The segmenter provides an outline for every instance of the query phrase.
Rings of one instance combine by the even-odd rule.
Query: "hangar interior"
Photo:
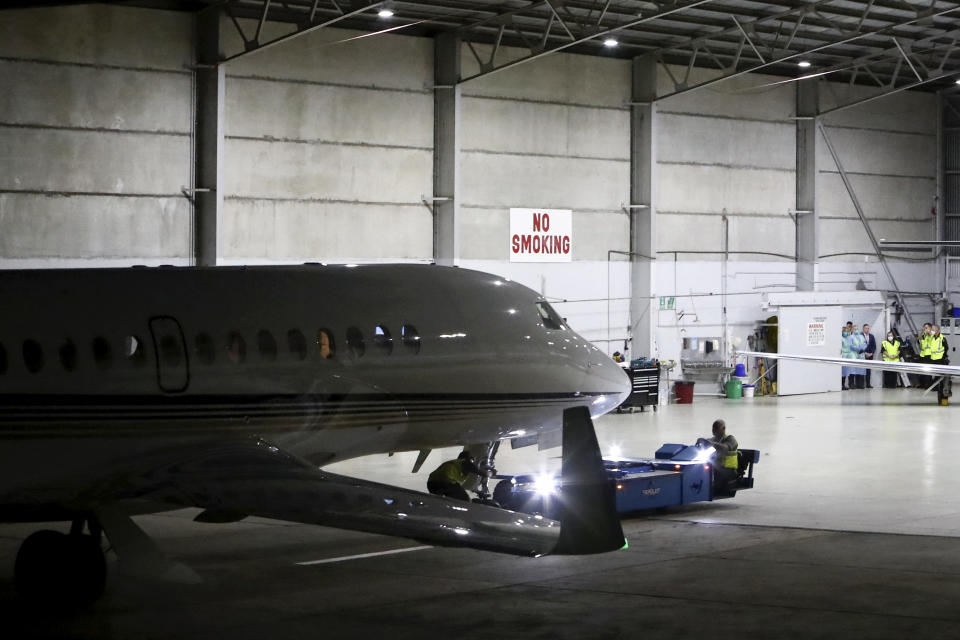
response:
[[[685,339],[720,339],[727,360],[769,316],[771,294],[880,294],[882,326],[939,321],[957,301],[960,266],[952,248],[881,248],[878,241],[960,240],[960,52],[956,52],[960,4],[938,0],[521,1],[146,0],[110,3],[12,2],[0,18],[0,268],[432,262],[489,272],[528,286],[548,298],[573,329],[604,351],[680,361]],[[466,622],[445,618],[438,603],[460,592],[467,617],[504,605],[491,591],[551,602],[534,620],[559,636],[597,606],[609,628],[594,637],[621,637],[630,609],[596,602],[605,589],[638,606],[670,605],[651,622],[673,632],[685,607],[725,620],[724,606],[769,623],[786,614],[796,635],[821,620],[825,638],[860,632],[873,637],[955,627],[957,590],[956,543],[955,421],[920,391],[882,392],[741,401],[698,397],[692,406],[599,419],[600,445],[648,455],[662,443],[697,437],[721,414],[741,441],[763,451],[756,489],[731,502],[630,522],[630,562],[604,559],[615,578],[606,584],[587,562],[541,565],[524,584],[511,582],[508,561],[448,550],[417,551],[385,568],[367,563],[356,586],[380,595],[337,601],[335,571],[320,588],[284,574],[274,577],[294,599],[272,598],[264,621],[230,605],[252,634],[281,619],[295,636],[332,611],[351,611],[333,627],[335,635],[396,628],[413,638],[426,619],[443,618],[447,629],[470,632]],[[277,536],[291,557],[317,548],[375,554],[395,543],[374,538],[260,523],[233,525],[233,542],[221,551],[175,516],[151,516],[153,529],[169,541],[190,540],[222,580],[234,579],[228,553],[247,554]],[[510,209],[572,210],[572,259],[565,262],[519,262],[510,260]],[[111,607],[60,627],[21,625],[23,633],[123,636],[153,618],[149,608],[129,615],[129,600],[157,595],[126,584]],[[409,474],[415,453],[339,463],[347,472],[419,488],[424,477]],[[191,609],[189,632],[244,635],[235,625],[205,626],[203,608],[222,601],[209,589],[194,608],[173,594],[169,610]],[[475,563],[485,567],[468,579],[439,578],[411,558],[422,553],[468,573]],[[637,589],[630,574],[644,564],[673,576],[665,592]],[[557,466],[531,447],[504,453],[503,464]],[[492,629],[509,638],[526,626],[516,604]],[[403,621],[404,601],[383,594],[409,586],[416,577],[414,622]],[[741,589],[732,602],[704,576],[727,571]],[[314,598],[331,598],[329,607],[293,614]],[[3,583],[4,611],[16,613],[9,578]],[[157,637],[183,632],[168,622],[155,627]],[[685,582],[711,593],[690,601]],[[757,574],[780,586],[764,596]],[[823,574],[837,578],[835,590],[818,584]],[[715,557],[696,551],[717,543]]]

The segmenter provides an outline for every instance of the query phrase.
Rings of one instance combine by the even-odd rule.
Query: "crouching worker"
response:
[[[735,437],[726,433],[725,420],[719,419],[712,424],[712,432],[713,436],[709,439],[703,438],[698,438],[697,445],[702,447],[711,446],[715,449],[716,455],[713,467],[714,473],[714,485],[719,488],[725,486],[731,481],[737,478],[739,460],[737,451],[738,443]]]
[[[475,486],[480,473],[472,456],[467,452],[463,450],[456,459],[444,462],[429,475],[427,485],[429,493],[462,500],[469,501],[469,497],[464,486]]]

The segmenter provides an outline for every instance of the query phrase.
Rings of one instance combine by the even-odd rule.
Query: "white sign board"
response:
[[[573,249],[572,234],[572,210],[564,210],[510,208],[510,262],[571,262]]]
[[[826,344],[826,329],[825,327],[826,317],[817,317],[807,324],[807,339],[806,343],[808,347],[818,347]]]

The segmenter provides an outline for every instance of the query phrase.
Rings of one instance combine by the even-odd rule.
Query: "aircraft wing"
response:
[[[798,355],[746,351],[738,351],[736,355],[742,356],[793,360],[871,369],[884,370],[925,375],[954,376],[960,376],[960,366],[942,365],[926,363],[889,362],[879,360],[871,360],[849,359],[833,357]]]
[[[559,520],[519,513],[487,505],[455,500],[325,472],[259,439],[195,451],[190,457],[144,475],[153,488],[137,497],[206,509],[198,519],[211,522],[236,520],[248,515],[404,537],[435,545],[468,547],[526,556],[595,553],[620,549],[625,543],[615,507],[614,489],[607,480],[588,409],[584,407],[564,411],[563,491],[565,505]],[[137,479],[125,478],[124,484],[138,485]]]

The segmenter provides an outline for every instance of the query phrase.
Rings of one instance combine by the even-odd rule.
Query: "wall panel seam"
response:
[[[772,218],[784,220],[793,224],[792,218],[785,212],[781,213],[761,212],[704,212],[669,210],[657,209],[657,215],[690,216],[708,216],[720,218],[725,215],[731,218],[745,217],[756,218]]]
[[[494,150],[475,148],[462,148],[461,153],[471,153],[485,155],[499,155],[521,157],[535,157],[552,158],[568,160],[579,160],[608,162],[625,163],[629,164],[629,157],[611,157],[587,156],[564,154],[556,154],[514,151]]]
[[[916,175],[894,174],[874,172],[865,172],[851,171],[847,170],[845,174],[852,176],[879,177],[897,179],[909,179],[933,181],[936,180],[936,176],[926,175]],[[824,174],[840,175],[838,170],[819,169],[819,173]]]
[[[338,88],[362,90],[367,91],[401,93],[429,96],[433,94],[432,90],[382,86],[378,85],[364,85],[331,81],[285,78],[278,78],[249,74],[233,74],[227,73],[225,78],[262,82]],[[425,79],[424,85],[429,84],[429,80]]]
[[[572,206],[556,205],[552,205],[548,208],[555,209],[569,209],[575,214],[587,213],[590,214],[600,214],[624,216],[626,222],[626,215],[621,209],[613,208],[584,208]],[[460,206],[465,209],[483,210],[500,213],[508,212],[511,207],[507,205],[500,206],[474,203],[462,203]],[[517,204],[518,207],[523,205]]]
[[[313,197],[305,197],[259,196],[227,194],[223,198],[228,201],[245,202],[279,202],[325,204],[343,204],[369,206],[389,206],[422,208],[425,214],[430,214],[423,202],[403,201],[371,201]]]
[[[786,116],[782,118],[764,118],[733,116],[722,114],[711,114],[694,112],[678,111],[674,111],[662,109],[658,109],[657,113],[660,115],[667,115],[706,119],[715,120],[736,121],[748,123],[755,123],[774,124],[786,127],[793,127],[795,121]]]
[[[377,143],[342,141],[319,139],[296,138],[265,136],[226,135],[224,139],[231,140],[236,140],[271,143],[281,143],[330,146],[341,146],[375,148],[422,151],[433,152],[433,146],[423,146]]]
[[[54,190],[32,189],[18,189],[0,188],[0,195],[6,194],[21,195],[34,195],[50,197],[104,197],[127,198],[170,199],[186,199],[183,193],[150,193],[116,192],[87,191]]]
[[[6,62],[25,63],[52,66],[60,66],[122,71],[167,74],[190,76],[193,72],[188,62],[183,62],[183,69],[157,67],[120,65],[107,63],[97,63],[29,58],[23,58],[4,56],[0,56],[0,62]]]
[[[189,130],[181,131],[169,130],[126,129],[106,127],[98,127],[74,125],[60,125],[36,123],[26,123],[0,122],[0,128],[8,128],[33,130],[66,131],[101,133],[125,134],[140,135],[162,136],[181,137],[190,137]]]
[[[606,110],[620,112],[629,113],[630,107],[626,105],[622,106],[616,106],[586,103],[569,102],[565,102],[557,100],[549,100],[504,96],[499,96],[463,93],[461,98],[466,99],[513,102],[538,105],[567,107],[583,109],[600,110]]]
[[[657,165],[680,166],[713,167],[726,169],[730,169],[752,171],[769,171],[787,173],[792,174],[796,172],[794,168],[748,165],[729,163],[718,163],[691,161],[676,161],[658,160]]]

